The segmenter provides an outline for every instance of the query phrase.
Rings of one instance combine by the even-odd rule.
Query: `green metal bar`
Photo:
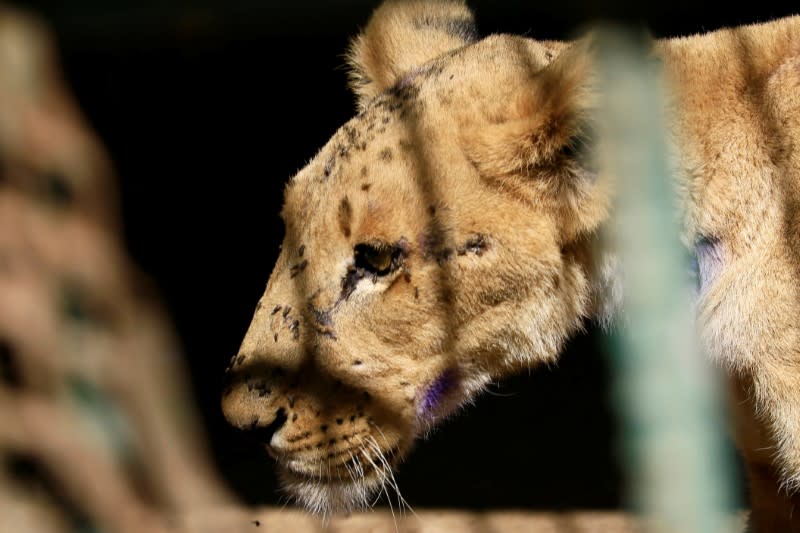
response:
[[[599,30],[597,37],[597,63],[600,89],[598,159],[603,173],[614,178],[616,195],[611,227],[611,241],[621,260],[625,298],[622,322],[611,343],[612,368],[616,377],[615,400],[622,427],[622,447],[627,468],[631,503],[652,520],[653,530],[683,533],[709,533],[726,531],[734,508],[733,484],[723,442],[724,430],[720,422],[719,399],[715,377],[698,346],[685,247],[680,244],[677,206],[668,167],[663,90],[658,64],[649,54],[647,43],[620,28]]]

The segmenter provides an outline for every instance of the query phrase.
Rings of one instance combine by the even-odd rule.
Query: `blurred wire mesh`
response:
[[[179,514],[190,506],[222,505],[232,501],[210,466],[202,434],[189,403],[182,357],[163,311],[147,280],[133,267],[122,248],[115,179],[105,151],[87,127],[60,77],[49,35],[34,18],[5,7],[0,10],[0,149],[3,157],[0,187],[0,452],[0,531],[37,532],[86,530],[125,531],[165,531],[164,510]]]

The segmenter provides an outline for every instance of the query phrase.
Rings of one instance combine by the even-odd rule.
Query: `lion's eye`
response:
[[[354,250],[355,264],[356,268],[381,276],[385,275],[396,269],[400,262],[401,250],[386,243],[378,242],[371,243],[361,243],[355,246]]]

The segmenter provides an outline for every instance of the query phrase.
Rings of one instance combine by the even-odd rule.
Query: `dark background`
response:
[[[244,500],[255,503],[278,502],[271,460],[257,447],[226,426],[219,409],[221,375],[228,359],[236,352],[277,255],[282,229],[278,217],[283,185],[354,112],[341,57],[349,39],[365,21],[377,2],[364,0],[271,2],[266,0],[199,1],[67,0],[56,3],[32,2],[25,4],[42,14],[56,33],[67,78],[88,118],[108,146],[121,179],[126,241],[135,259],[157,282],[177,324],[191,368],[196,400],[207,425],[213,451],[222,473]],[[616,458],[607,366],[601,351],[602,334],[592,329],[572,342],[557,368],[541,368],[497,386],[463,414],[444,424],[402,466],[397,479],[407,499],[413,506],[524,507],[531,508],[616,507],[623,501],[621,475]],[[788,2],[761,1],[741,7],[674,0],[668,2],[510,1],[472,0],[481,33],[512,32],[539,38],[568,38],[588,20],[598,17],[643,21],[656,36],[682,35],[774,18],[800,11]]]

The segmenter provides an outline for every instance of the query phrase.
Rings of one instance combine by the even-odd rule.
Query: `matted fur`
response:
[[[270,453],[279,461],[286,490],[313,510],[325,513],[368,505],[378,491],[394,485],[390,470],[432,425],[475,396],[489,381],[555,359],[566,341],[591,316],[605,317],[619,295],[614,256],[595,236],[610,214],[614,176],[597,175],[576,153],[595,102],[587,39],[568,44],[501,35],[478,39],[464,3],[420,1],[384,3],[353,43],[349,56],[360,110],[287,185],[282,215],[287,227],[282,251],[240,350],[233,360],[222,406],[229,421],[240,427],[262,432]],[[653,50],[672,89],[670,137],[678,149],[676,184],[683,200],[684,242],[698,254],[701,285],[697,307],[707,352],[729,373],[739,441],[751,481],[754,530],[787,531],[800,529],[800,512],[791,513],[800,485],[800,153],[800,17],[703,35],[655,42]]]

